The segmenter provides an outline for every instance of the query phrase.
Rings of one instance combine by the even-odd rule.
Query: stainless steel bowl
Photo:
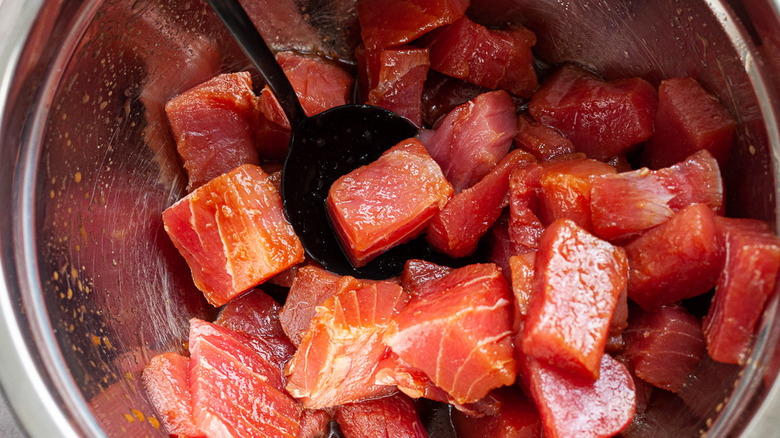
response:
[[[163,100],[215,71],[245,68],[248,64],[201,1],[1,0],[0,9],[0,199],[5,200],[0,219],[0,384],[21,425],[30,436],[160,436],[153,410],[144,395],[138,378],[145,362],[160,351],[182,350],[189,316],[211,317],[214,313],[191,284],[181,261],[162,230],[159,213],[182,194],[183,182],[160,111]],[[776,0],[582,0],[473,0],[472,14],[488,24],[519,20],[539,36],[538,53],[550,63],[573,59],[612,77],[639,75],[655,83],[667,76],[694,76],[717,94],[739,122],[738,144],[725,171],[730,214],[767,220],[777,228],[778,210],[780,71],[780,2]],[[676,436],[776,436],[780,418],[780,353],[776,347],[780,330],[780,311],[776,294],[764,314],[750,362],[740,369],[707,362],[697,372],[698,385],[710,387],[710,397],[694,400],[668,420],[680,429]],[[355,0],[316,1],[304,2],[305,14],[293,25],[280,25],[270,14],[263,30],[277,48],[292,48],[348,57],[355,23],[347,18]],[[293,38],[289,29],[318,29]]]

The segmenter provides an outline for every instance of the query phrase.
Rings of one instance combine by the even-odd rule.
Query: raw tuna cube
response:
[[[509,233],[509,216],[506,211],[495,223],[487,236],[490,250],[488,256],[488,262],[495,264],[501,269],[502,273],[510,284],[512,281],[510,263],[511,257],[533,251],[529,248],[522,245],[517,245],[511,241]]]
[[[357,279],[350,276],[340,276],[327,271],[316,265],[310,265],[300,269],[289,291],[285,304],[280,312],[280,321],[285,332],[296,346],[300,345],[302,337],[309,326],[312,318],[316,315],[316,307],[320,305],[325,301],[341,292],[376,283],[374,280]]]
[[[287,382],[286,389],[308,409],[320,409],[388,395],[395,391],[395,387],[374,384],[374,375],[379,362],[387,354],[387,347],[382,342],[382,337],[390,321],[408,302],[410,296],[395,283],[379,282],[373,284],[339,292],[316,308],[316,314],[304,335],[298,350],[286,368]]]
[[[498,411],[496,400],[489,395],[473,403],[460,403],[441,388],[437,387],[429,377],[422,371],[406,363],[397,356],[391,352],[387,358],[380,362],[376,375],[376,382],[388,385],[394,385],[402,392],[411,398],[423,398],[449,404],[457,410],[472,416],[492,415]]]
[[[173,353],[164,353],[152,358],[146,366],[143,372],[143,383],[148,396],[168,434],[177,436],[194,438],[207,436],[196,425],[192,415],[192,402],[189,381],[189,358]]]
[[[257,100],[258,119],[257,120],[256,133],[258,144],[258,150],[263,159],[284,160],[291,137],[291,130],[290,125],[282,108],[278,101],[271,91],[269,87],[265,86],[261,92]]]
[[[658,91],[658,110],[655,122],[655,132],[645,146],[643,153],[643,160],[651,168],[656,169],[669,166],[700,150],[708,150],[716,159],[721,166],[725,165],[734,141],[736,122],[715,96],[704,90],[694,78],[673,78],[661,82]]]
[[[334,63],[319,58],[302,56],[289,52],[282,52],[275,56],[294,89],[307,116],[318,114],[328,109],[349,103],[354,81],[352,76]],[[260,114],[258,125],[258,139],[261,157],[271,159],[281,159],[285,157],[290,138],[290,124],[277,100],[269,88],[265,87],[258,99],[258,106]]]
[[[300,432],[297,438],[323,438],[330,437],[330,424],[332,420],[331,414],[323,410],[304,410],[302,415]]]
[[[542,235],[536,259],[536,282],[528,307],[522,341],[523,352],[540,360],[568,371],[581,378],[595,380],[599,377],[599,369],[607,340],[610,322],[620,294],[626,287],[628,264],[623,250],[593,236],[569,220],[563,219],[552,223]]]
[[[423,296],[435,291],[427,284],[442,278],[454,270],[452,268],[435,264],[423,260],[411,259],[405,263],[401,278],[401,284],[404,290],[410,294],[413,298]]]
[[[559,219],[569,219],[589,232],[592,232],[591,205],[591,189],[592,181],[602,175],[616,174],[616,170],[608,164],[577,155],[558,156],[550,161],[543,163],[543,171],[538,182],[541,188],[540,204],[538,208],[538,215],[543,224],[550,224]]]
[[[280,197],[261,168],[253,165],[243,165],[210,181],[180,200],[163,212],[164,227],[176,247],[186,260],[192,272],[194,282],[213,306],[219,306],[287,268],[303,261],[304,255],[303,249],[292,227],[285,218]]]
[[[520,115],[518,119],[518,132],[514,139],[515,146],[525,150],[533,154],[538,160],[548,160],[556,156],[574,153],[574,147],[571,141],[565,137],[558,131],[550,127],[540,124],[527,115]]]
[[[654,171],[644,168],[629,172],[595,178],[592,183],[591,194],[591,208],[594,232],[598,236],[608,240],[614,240],[632,237],[671,218],[675,212],[695,203],[707,204],[715,212],[722,210],[723,204],[723,185],[717,162],[707,151],[701,151],[670,167]]]
[[[356,52],[360,77],[362,101],[370,105],[378,106],[392,111],[409,119],[418,126],[422,126],[422,94],[430,63],[428,49],[409,46],[403,46],[375,52],[367,51],[363,46],[359,46]]]
[[[448,76],[442,74],[432,70],[429,70],[427,78],[424,84],[422,99],[422,118],[424,123],[429,126],[437,126],[437,122],[456,107],[474,99],[480,95],[490,91],[490,89],[482,87]]]
[[[395,317],[385,333],[385,342],[402,361],[421,371],[438,387],[442,389],[457,402],[462,404],[476,402],[494,388],[513,383],[516,371],[512,339],[512,324],[511,291],[496,265],[482,264],[457,269],[437,282],[440,290],[411,302]]]
[[[333,62],[316,57],[303,56],[290,52],[283,52],[276,55],[277,60],[293,86],[307,116],[320,113],[328,109],[345,104],[350,100],[354,83],[354,77],[339,66]]]
[[[606,354],[600,359],[599,380],[580,379],[552,366],[528,356],[520,359],[520,375],[531,397],[535,401],[541,416],[545,437],[556,438],[568,438],[611,437],[623,430],[631,421],[634,415],[636,399],[635,388],[631,375],[624,365]]]
[[[294,354],[295,348],[286,336],[279,319],[280,305],[272,298],[261,290],[257,289],[229,302],[223,307],[215,323],[234,331],[243,333],[252,337],[256,343],[263,346],[258,348],[268,360],[277,364],[281,368]]]
[[[572,66],[564,66],[534,94],[529,104],[529,112],[538,122],[559,130],[573,143],[576,150],[596,159],[604,160],[627,151],[633,146],[650,138],[653,132],[653,126],[657,105],[657,96],[655,88],[649,83],[639,78],[623,79],[611,82],[606,82],[583,70]]]
[[[429,220],[446,204],[452,194],[452,187],[446,180],[439,167],[417,139],[408,139],[386,151],[378,160],[341,177],[331,186],[327,200],[328,212],[341,243],[352,264],[356,267],[360,267],[392,247],[408,241],[422,233]]]
[[[717,214],[722,214],[724,209],[724,188],[719,165],[709,152],[703,150],[693,154],[683,161],[666,168],[658,169],[655,173],[666,185],[673,196],[669,203],[670,208],[676,212],[695,203],[705,204]]]
[[[453,22],[463,16],[469,4],[469,0],[358,0],[356,7],[361,29],[361,34],[364,45],[368,50],[375,51],[407,43],[436,28]]]
[[[452,422],[459,438],[537,438],[542,436],[542,424],[539,412],[533,402],[522,392],[518,386],[501,387],[491,392],[491,396],[499,400],[500,411],[494,415],[479,417],[471,417],[459,411],[452,411]]]
[[[298,264],[287,269],[276,275],[268,280],[269,283],[275,285],[285,288],[291,287],[298,270],[302,265]]]
[[[399,393],[388,397],[340,406],[336,412],[335,417],[345,438],[388,437],[428,438],[427,434],[418,415],[413,402],[408,396]]]
[[[650,312],[632,307],[628,328],[624,331],[625,353],[636,376],[653,385],[676,393],[680,391],[685,383],[695,370],[705,353],[705,344],[700,321],[681,307],[665,306]]]
[[[518,150],[511,152],[483,178],[479,182],[452,197],[445,207],[435,215],[428,225],[426,239],[432,247],[454,258],[463,257],[470,254],[476,249],[480,239],[489,229],[497,219],[508,204],[509,178],[510,172],[521,163],[536,161],[529,153]]]
[[[511,257],[510,262],[512,284],[512,288],[514,296],[515,312],[515,328],[520,330],[520,334],[522,334],[522,326],[518,327],[518,322],[523,322],[528,312],[528,305],[533,292],[534,281],[537,251],[534,251]]]
[[[189,180],[188,189],[192,191],[210,180],[243,164],[259,165],[260,161],[257,153],[254,126],[257,115],[251,77],[248,72],[219,75],[181,94],[168,102],[165,106],[169,124]]]
[[[517,129],[514,103],[506,92],[500,90],[483,94],[471,101],[456,108],[445,117],[432,136],[424,141],[425,147],[433,158],[440,166],[446,178],[453,186],[456,194],[474,184],[487,174],[508,152]]]
[[[222,326],[193,318],[190,322],[190,336],[191,340],[195,338],[204,345],[209,344],[205,348],[222,350],[236,358],[245,366],[250,368],[257,374],[263,376],[264,381],[283,392],[284,383],[282,375],[282,368],[285,364],[279,358],[273,355],[274,351],[268,348],[268,343],[260,343],[253,337],[244,333],[232,330]]]
[[[281,371],[275,366],[268,363],[244,344],[245,337],[239,333],[204,321],[193,319],[191,323],[189,346],[191,354],[190,365],[190,381],[193,404],[193,416],[198,427],[209,436],[274,437],[296,437],[300,427],[300,406],[283,390]]]
[[[531,97],[538,84],[533,64],[533,57],[531,49],[536,43],[535,33],[519,25],[506,30],[491,30],[470,20],[464,16],[450,25],[439,29],[426,36],[425,43],[430,47],[431,68],[446,75],[458,78],[477,85],[492,89],[502,89],[522,97]]]
[[[285,332],[294,345],[300,345],[302,335],[307,329],[312,318],[316,313],[315,308],[327,299],[335,295],[340,291],[354,287],[353,277],[342,277],[315,265],[307,265],[299,270],[288,293],[285,303],[279,314],[281,324]]]
[[[609,328],[607,344],[604,350],[609,353],[617,353],[622,351],[624,346],[623,336],[622,335],[628,324],[628,304],[627,291],[625,288],[619,295],[615,310],[613,313]]]
[[[538,242],[545,228],[537,214],[539,210],[539,199],[542,193],[541,178],[545,168],[539,164],[520,165],[510,176],[510,218],[508,228],[510,239],[513,244],[535,250],[538,246]]]
[[[646,232],[625,246],[630,268],[628,283],[628,296],[647,311],[707,292],[715,285],[722,266],[723,257],[715,223],[715,216],[710,208],[702,204],[695,204],[680,211],[664,223]]]
[[[780,239],[768,230],[765,223],[747,219],[734,219],[718,218],[718,223],[725,250],[724,269],[718,280],[713,301],[708,314],[704,319],[704,331],[710,356],[717,361],[743,365],[748,356],[750,344],[755,327],[762,313],[766,301],[775,288],[778,269],[780,265]]]

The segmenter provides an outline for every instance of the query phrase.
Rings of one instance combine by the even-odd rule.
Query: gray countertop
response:
[[[24,436],[17,424],[6,403],[4,397],[0,394],[0,437],[7,438],[23,438]]]

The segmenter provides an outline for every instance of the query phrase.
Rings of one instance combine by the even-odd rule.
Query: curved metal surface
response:
[[[18,295],[13,291],[16,287],[15,255],[12,251],[11,215],[3,215],[0,219],[0,249],[0,279],[0,343],[6,353],[0,356],[0,380],[5,396],[13,407],[14,413],[26,432],[34,436],[78,436],[69,419],[61,409],[58,394],[51,392],[48,379],[39,373],[40,363],[38,352],[28,341],[28,333],[25,319],[20,313]],[[3,124],[0,133],[4,146],[0,152],[3,164],[1,174],[5,175],[0,188],[0,197],[10,205],[13,196],[10,178],[14,174],[13,165],[17,152],[7,145],[20,133],[10,131],[7,109],[12,98],[19,98],[18,80],[13,76],[17,69],[23,69],[25,61],[31,60],[22,58],[23,47],[33,28],[33,24],[43,1],[13,2],[5,1],[0,4],[0,26],[5,30],[4,43],[0,52],[0,112],[3,116]]]
[[[183,182],[161,107],[167,99],[219,71],[244,69],[250,65],[202,2],[194,0],[1,1],[0,29],[10,29],[8,43],[0,47],[0,141],[0,197],[13,207],[0,215],[0,348],[16,354],[0,354],[0,382],[22,425],[31,436],[160,436],[159,423],[140,386],[140,371],[151,356],[163,351],[182,351],[190,316],[212,317],[214,313],[191,284],[186,269],[162,230],[159,213],[183,194]],[[550,63],[572,60],[590,65],[608,77],[640,75],[657,84],[663,77],[693,75],[719,96],[740,122],[738,145],[724,174],[729,186],[730,214],[760,218],[778,225],[777,177],[780,173],[780,136],[778,132],[780,68],[780,2],[633,0],[566,2],[555,0],[472,0],[473,15],[486,23],[522,22],[538,33],[537,53]],[[686,401],[669,421],[681,428],[681,436],[694,436],[709,428],[713,436],[771,436],[780,422],[780,355],[775,350],[780,334],[780,303],[776,294],[769,306],[750,365],[742,369],[705,361],[697,374],[699,386],[715,386],[713,399]],[[354,23],[345,18],[354,0],[312,3],[308,20],[298,17],[303,32],[291,40],[286,22],[297,9],[265,14],[264,36],[276,49],[293,47],[337,57],[349,55]],[[327,45],[311,30],[328,26]],[[256,0],[255,5],[279,4],[277,0]],[[693,389],[680,397],[696,398]]]

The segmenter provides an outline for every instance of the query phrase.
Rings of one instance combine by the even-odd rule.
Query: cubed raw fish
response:
[[[356,403],[346,404],[337,408],[335,417],[345,438],[389,437],[408,438],[427,438],[428,436],[419,417],[412,399],[400,392],[390,396]]]
[[[591,208],[594,233],[600,237],[609,240],[630,238],[671,218],[675,212],[696,203],[707,204],[715,213],[723,210],[723,183],[717,162],[708,151],[699,151],[686,159],[669,167],[653,171],[647,168],[596,178],[592,181],[591,196]]]
[[[303,248],[292,227],[285,218],[280,197],[261,168],[253,165],[243,165],[210,181],[177,202],[163,212],[164,227],[174,244],[187,262],[192,272],[194,282],[214,307],[221,306],[233,298],[303,260],[304,254]]]
[[[431,292],[437,291],[429,286],[433,282],[446,276],[453,271],[453,268],[418,259],[409,259],[405,264],[401,277],[401,287],[414,298],[424,296]]]
[[[553,366],[529,356],[519,358],[520,375],[531,398],[535,401],[541,416],[545,437],[554,438],[603,438],[615,436],[631,422],[634,414],[636,401],[635,387],[631,375],[625,366],[607,354],[601,357],[597,380],[579,378]]]
[[[243,164],[260,165],[254,128],[258,115],[256,109],[257,96],[253,93],[251,75],[247,72],[238,72],[219,75],[184,92],[167,103],[165,109],[176,146],[189,180],[188,189],[192,191],[210,180]]]
[[[387,353],[387,347],[381,340],[389,321],[409,302],[409,296],[398,284],[387,282],[378,282],[341,291],[317,307],[316,314],[304,335],[298,350],[286,367],[287,390],[308,409],[320,409],[389,395],[396,391],[395,387],[374,384],[374,375],[380,361]]]
[[[570,219],[588,232],[592,232],[591,205],[591,191],[592,181],[602,175],[615,175],[616,171],[611,165],[576,154],[556,157],[549,161],[542,163],[543,169],[539,182],[541,189],[538,210],[538,215],[543,224],[548,225],[559,219]]]
[[[330,436],[330,424],[332,420],[332,416],[328,411],[322,410],[304,410],[302,415],[300,431],[297,438],[325,438]]]
[[[491,396],[497,398],[499,402],[500,410],[494,415],[488,415],[481,417],[472,417],[459,411],[452,411],[452,422],[459,438],[540,438],[542,434],[542,424],[539,412],[534,403],[522,391],[519,386],[514,385],[497,389],[491,392]]]
[[[645,311],[639,308],[631,308],[629,324],[624,333],[625,347],[624,354],[628,359],[636,376],[657,387],[676,393],[680,391],[685,383],[691,376],[706,353],[705,343],[700,320],[679,306],[664,306],[652,311]]]
[[[505,91],[499,90],[483,94],[451,111],[441,122],[433,135],[423,141],[427,150],[440,166],[446,178],[453,186],[456,194],[476,183],[483,177],[508,153],[517,130],[514,102]]]
[[[422,94],[430,63],[428,49],[410,46],[403,46],[386,49],[379,52],[368,51],[362,45],[356,49],[356,57],[360,74],[361,100],[367,104],[385,108],[409,119],[418,126],[422,126]]]
[[[533,32],[519,25],[502,30],[490,30],[464,16],[450,25],[441,28],[425,36],[423,43],[430,48],[431,68],[441,73],[481,86],[492,89],[502,89],[519,96],[529,98],[538,85],[531,49],[536,43],[536,37]]]
[[[511,281],[514,298],[514,306],[515,310],[514,315],[515,322],[514,329],[515,333],[522,335],[522,325],[528,312],[529,302],[533,293],[537,251],[532,251],[527,253],[510,257]],[[519,344],[515,347],[521,347]]]
[[[375,51],[407,43],[436,28],[453,22],[463,16],[470,2],[469,0],[358,0],[356,6],[357,13],[360,24],[363,43],[368,50]]]
[[[445,391],[437,386],[433,382],[423,371],[408,364],[391,352],[389,356],[380,362],[376,375],[376,382],[388,385],[394,385],[403,393],[415,399],[422,398],[448,404],[460,411],[472,416],[479,416],[497,413],[497,401],[489,395],[473,403],[460,403]]]
[[[744,364],[748,356],[752,338],[757,323],[760,318],[767,300],[775,289],[778,269],[780,265],[780,239],[770,231],[764,222],[748,219],[716,218],[724,246],[725,257],[723,270],[719,277],[712,303],[708,314],[703,321],[708,352],[713,359],[725,363]]]
[[[509,230],[509,215],[506,210],[497,220],[489,232],[487,237],[489,246],[488,262],[495,264],[501,269],[502,273],[509,283],[512,282],[510,262],[511,257],[529,252],[533,250],[525,246],[513,243],[510,237]]]
[[[676,213],[672,218],[660,225],[649,230],[625,246],[630,268],[628,283],[628,296],[647,311],[707,292],[715,285],[722,267],[723,254],[715,221],[715,215],[710,208],[703,204],[695,204]]]
[[[586,157],[582,154],[559,155],[547,161],[538,164],[520,165],[510,176],[510,217],[509,230],[511,239],[515,244],[524,246],[535,250],[544,227],[561,218],[570,219],[590,232],[591,226],[591,183],[597,176],[616,173],[613,167],[605,163]]]
[[[540,199],[542,195],[541,178],[545,168],[540,164],[519,165],[510,175],[510,216],[508,226],[508,230],[511,242],[515,245],[524,247],[533,250],[537,249],[539,240],[545,228],[538,216],[540,205]]]
[[[651,84],[639,78],[623,79],[607,82],[580,68],[566,65],[553,75],[533,96],[529,104],[529,112],[538,122],[559,130],[572,142],[576,151],[583,152],[592,158],[603,160],[627,152],[634,146],[648,139],[652,135],[656,110],[658,103],[656,90]]]
[[[445,277],[435,281],[441,289],[415,300],[394,317],[385,334],[384,341],[403,362],[421,371],[438,387],[442,389],[457,402],[463,404],[477,402],[492,389],[515,382],[516,367],[512,339],[512,317],[511,290],[497,267],[491,264],[477,264],[457,269]]]
[[[680,306],[663,306],[650,312],[632,307],[628,327],[623,334],[626,344],[624,355],[628,358],[635,375],[651,385],[676,393],[680,392],[686,382],[693,374],[706,353],[704,337],[700,320]]]
[[[288,337],[295,346],[300,345],[302,335],[309,326],[310,321],[316,313],[315,308],[327,299],[335,295],[341,290],[353,287],[353,277],[346,278],[330,272],[316,265],[310,264],[299,270],[288,293],[285,303],[279,314],[281,325]]]
[[[267,85],[265,86],[258,97],[257,104],[258,116],[256,128],[256,133],[258,141],[258,150],[263,159],[278,160],[283,160],[286,155],[288,146],[291,138],[291,129],[285,113],[280,104]]]
[[[248,336],[217,325],[196,319],[191,319],[189,347],[191,353],[190,364],[190,383],[193,407],[193,416],[198,427],[208,436],[265,437],[297,437],[301,412],[300,406],[284,391],[281,370],[276,366],[267,362],[252,349],[244,345]]]
[[[669,202],[670,208],[676,212],[695,203],[703,203],[719,215],[723,214],[725,201],[724,196],[724,185],[718,163],[709,152],[703,150],[693,154],[683,161],[668,167],[656,170],[656,174],[666,185],[674,197]]]
[[[354,77],[334,63],[320,58],[300,55],[290,52],[281,52],[275,56],[296,93],[307,116],[318,114],[328,109],[349,103],[354,82]],[[290,138],[290,124],[280,105],[270,89],[266,86],[259,96],[257,105],[260,113],[258,125],[258,145],[261,157],[268,159],[281,159],[285,157]]]
[[[452,195],[452,186],[447,181],[436,163],[426,151],[424,146],[417,139],[408,139],[389,149],[380,158],[341,177],[331,186],[327,200],[327,206],[330,217],[344,250],[355,267],[362,267],[371,260],[394,246],[404,243],[422,233],[430,220],[445,205]]]
[[[535,262],[536,266],[535,283],[528,307],[522,340],[522,350],[526,354],[576,375],[580,378],[594,380],[598,379],[601,359],[604,354],[611,319],[619,297],[626,286],[628,264],[623,249],[597,238],[567,219],[561,219],[550,225],[542,236]]]
[[[226,328],[249,335],[256,342],[251,345],[262,345],[255,349],[270,362],[274,363],[281,369],[294,353],[295,348],[286,335],[280,322],[279,315],[281,307],[274,299],[260,290],[256,289],[242,296],[232,300],[223,307],[215,323]]]
[[[524,356],[522,341],[525,323],[528,311],[529,304],[535,284],[536,260],[537,251],[530,252],[510,257],[511,284],[514,298],[514,302],[513,340],[517,358]]]
[[[143,370],[143,382],[146,393],[155,409],[165,429],[170,435],[191,438],[206,436],[197,426],[193,417],[192,404],[189,381],[189,358],[175,353],[164,353],[152,358]]]
[[[574,153],[574,147],[572,142],[555,129],[541,124],[524,114],[519,116],[518,121],[518,132],[514,139],[514,145],[533,154],[538,160],[548,160],[556,156]]]
[[[463,257],[470,254],[476,249],[481,237],[487,233],[509,202],[509,174],[521,163],[535,162],[534,157],[528,153],[520,150],[515,150],[511,152],[484,177],[474,185],[453,196],[443,209],[436,214],[428,225],[426,239],[432,247],[454,258]]]
[[[628,324],[627,320],[629,315],[628,310],[628,306],[627,289],[624,289],[618,298],[615,310],[613,313],[609,328],[607,344],[604,350],[609,353],[618,353],[622,351],[624,346],[623,336],[622,335]]]
[[[700,150],[708,150],[716,159],[720,166],[724,166],[734,142],[736,123],[734,119],[716,97],[709,93],[693,78],[671,78],[661,82],[658,91],[658,109],[655,122],[655,132],[644,147],[642,160],[651,168],[656,169],[669,166]]]
[[[442,74],[432,70],[429,70],[427,78],[424,84],[422,99],[422,119],[425,124],[433,127],[437,126],[437,122],[458,106],[474,99],[478,96],[492,90],[448,76]]]

